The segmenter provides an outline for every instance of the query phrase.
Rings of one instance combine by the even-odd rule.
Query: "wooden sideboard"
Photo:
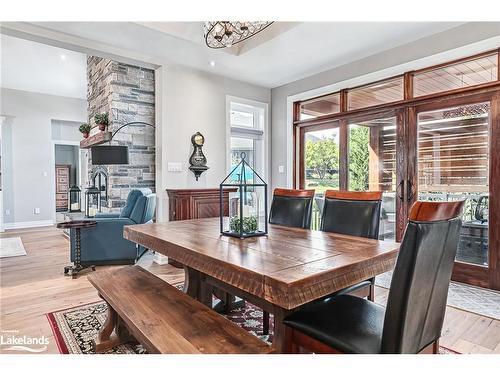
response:
[[[167,189],[167,193],[169,198],[169,220],[174,221],[218,217],[220,213],[220,193],[219,188],[209,188],[205,189]],[[229,193],[238,190],[235,188],[233,189],[225,189],[223,193],[224,211],[224,215],[228,215],[228,203]],[[183,267],[179,263],[169,259],[169,264],[179,267]]]
[[[218,188],[212,188],[208,189],[166,189],[169,197],[169,220],[173,221],[194,219],[203,218],[218,217],[220,213],[220,195]],[[233,189],[225,189],[223,193],[224,207],[224,215],[228,215],[228,202],[229,192],[238,190],[235,188]]]
[[[70,171],[71,165],[55,164],[56,194],[56,211],[68,211],[68,194],[70,186]]]

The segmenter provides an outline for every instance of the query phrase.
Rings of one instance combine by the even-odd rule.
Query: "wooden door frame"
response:
[[[452,280],[482,287],[500,290],[500,177],[500,131],[500,92],[495,91],[437,100],[433,102],[410,107],[407,114],[408,148],[408,180],[414,185],[414,196],[408,203],[412,204],[418,196],[418,143],[417,139],[418,115],[421,112],[443,109],[456,106],[486,102],[490,102],[489,156],[489,196],[488,245],[488,266],[477,265],[456,261],[453,269]]]

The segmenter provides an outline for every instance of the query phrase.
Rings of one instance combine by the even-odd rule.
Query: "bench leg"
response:
[[[107,317],[105,322],[98,335],[98,338],[92,342],[93,348],[96,353],[102,353],[107,351],[118,345],[124,343],[123,337],[118,336],[110,337],[117,326],[119,318],[115,310],[107,303],[108,310]]]

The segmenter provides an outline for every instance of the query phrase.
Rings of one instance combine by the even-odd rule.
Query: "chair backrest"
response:
[[[130,218],[131,215],[134,208],[136,204],[137,199],[143,196],[146,196],[152,193],[151,189],[147,188],[143,188],[139,189],[134,189],[130,191],[127,197],[126,205],[122,208],[120,215],[120,217]]]
[[[311,220],[313,200],[315,191],[313,190],[299,190],[275,188],[273,195],[273,200],[271,206],[269,217],[269,223],[293,227],[309,229],[311,224]]]
[[[382,193],[377,191],[371,192],[337,191],[333,190],[326,190],[325,195],[321,224],[321,230],[331,232],[376,239],[378,239]]]
[[[423,202],[417,201],[410,210],[409,221],[400,249],[392,280],[386,309],[381,348],[383,353],[417,353],[440,337],[444,318],[449,285],[458,244],[461,225],[460,217],[464,202]]]

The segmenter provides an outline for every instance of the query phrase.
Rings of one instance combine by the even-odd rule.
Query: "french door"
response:
[[[318,229],[321,210],[321,198],[325,190],[383,191],[382,211],[380,221],[380,238],[388,240],[401,240],[406,222],[406,215],[410,201],[407,197],[407,162],[405,154],[405,134],[404,109],[394,110],[356,117],[352,117],[300,129],[299,188],[315,189],[317,196],[315,210],[313,214],[313,228]]]
[[[494,94],[483,94],[474,96],[457,98],[430,103],[410,108],[408,115],[408,148],[409,152],[408,167],[408,180],[412,186],[410,203],[416,200],[439,201],[466,200],[462,218],[463,222],[452,279],[471,284],[489,288],[500,289],[500,156],[499,96]]]
[[[299,158],[297,187],[315,189],[317,194],[313,219],[313,228],[318,229],[321,212],[321,197],[325,190],[332,189],[359,191],[383,191],[382,213],[380,221],[380,238],[401,241],[406,227],[409,209],[416,200],[448,201],[462,199],[466,201],[461,236],[452,278],[457,281],[500,290],[500,92],[487,92],[478,94],[429,101],[424,104],[403,106],[389,111],[347,116],[325,123],[300,127],[299,136]]]

